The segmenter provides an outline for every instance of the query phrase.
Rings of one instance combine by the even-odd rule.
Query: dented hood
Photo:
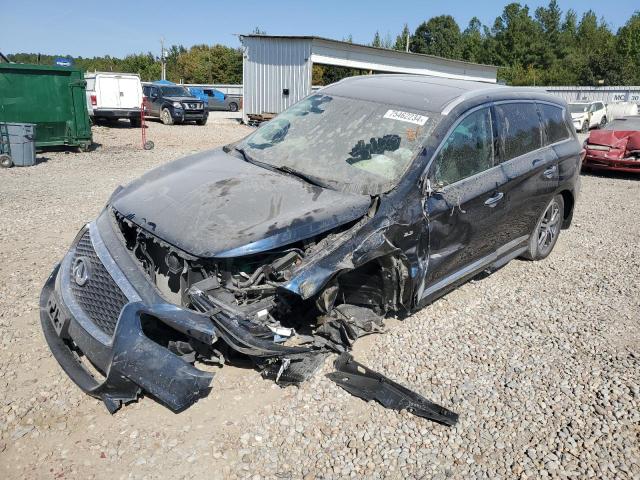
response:
[[[640,150],[640,131],[608,130],[596,130],[591,132],[588,138],[588,144],[607,146],[618,149],[625,150]]]
[[[192,255],[200,257],[230,257],[265,251],[308,238],[356,219],[365,214],[370,204],[370,196],[343,193],[315,186],[289,175],[271,171],[252,164],[219,149],[184,158],[152,170],[115,194],[111,201],[113,208],[133,222],[168,243]]]

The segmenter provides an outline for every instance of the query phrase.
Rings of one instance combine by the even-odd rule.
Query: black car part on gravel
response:
[[[459,415],[430,401],[418,394],[355,361],[350,353],[344,352],[339,356],[334,365],[337,371],[326,374],[328,378],[353,395],[366,400],[376,400],[385,407],[395,410],[406,410],[416,415],[447,426],[456,425]]]

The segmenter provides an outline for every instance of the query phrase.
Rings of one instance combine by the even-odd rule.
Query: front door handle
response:
[[[503,198],[504,194],[501,192],[497,192],[491,197],[487,199],[484,203],[485,205],[490,207],[491,208],[495,207],[498,202]]]
[[[545,178],[549,179],[553,178],[555,174],[557,171],[557,167],[558,166],[554,165],[544,170],[543,175]]]

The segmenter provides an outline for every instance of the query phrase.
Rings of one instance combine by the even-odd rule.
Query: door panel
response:
[[[139,82],[137,78],[127,77],[121,77],[118,79],[119,97],[119,108],[135,108],[140,107],[139,88]]]
[[[462,119],[443,143],[433,161],[429,178],[438,190],[425,198],[425,213],[428,219],[428,245],[429,257],[426,273],[418,292],[418,298],[426,299],[466,270],[473,271],[477,264],[493,254],[499,246],[504,214],[504,196],[503,187],[507,180],[502,169],[495,165],[494,145],[495,141],[492,115],[488,106],[470,113]]]
[[[501,198],[492,206],[491,201],[499,196],[506,179],[501,168],[495,167],[490,170],[447,187],[442,192],[433,194],[427,198],[425,206],[429,223],[429,261],[423,289],[425,295],[430,287],[443,280],[477,261],[487,257],[499,247],[504,213],[504,206]]]
[[[558,167],[557,156],[551,147],[542,147],[545,139],[542,125],[536,104],[532,102],[512,102],[496,105],[494,109],[498,134],[498,151],[504,175],[508,179],[505,185],[505,218],[503,243],[529,238],[543,209],[550,199],[558,184]]]
[[[161,99],[160,94],[160,89],[152,85],[150,93],[150,102],[151,114],[154,116],[159,116],[160,114]],[[155,94],[155,99],[154,97]]]
[[[119,102],[119,93],[118,82],[115,77],[111,77],[99,76],[97,79],[98,88],[97,89],[97,108],[118,108]]]

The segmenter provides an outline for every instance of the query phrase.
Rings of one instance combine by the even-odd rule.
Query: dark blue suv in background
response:
[[[187,89],[180,85],[174,85],[152,84],[143,86],[143,92],[146,99],[146,115],[150,117],[157,117],[166,125],[172,125],[175,123],[183,123],[193,121],[199,125],[205,125],[208,118],[208,110],[204,102],[196,97]]]

